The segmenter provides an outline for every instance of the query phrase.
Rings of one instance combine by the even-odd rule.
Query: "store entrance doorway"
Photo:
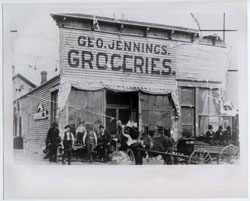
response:
[[[106,96],[106,116],[107,114],[106,121],[106,128],[112,133],[110,134],[115,134],[116,132],[116,124],[119,119],[123,123],[121,124],[126,125],[129,120],[131,121],[138,122],[138,92],[121,92],[107,91]]]

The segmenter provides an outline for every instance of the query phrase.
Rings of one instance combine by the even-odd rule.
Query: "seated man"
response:
[[[215,132],[214,134],[212,125],[209,125],[208,127],[208,131],[206,133],[206,142],[212,145],[218,145],[218,144],[215,139]]]
[[[224,127],[220,126],[219,127],[215,134],[216,139],[219,145],[224,145],[225,144],[224,139],[223,132],[223,128]]]
[[[232,127],[228,126],[226,127],[226,131],[223,132],[223,137],[226,143],[226,144],[230,144],[232,140],[232,133],[231,128]]]

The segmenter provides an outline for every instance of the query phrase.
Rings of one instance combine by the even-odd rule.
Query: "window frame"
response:
[[[195,127],[196,123],[196,95],[197,91],[196,93],[196,89],[195,87],[191,87],[181,86],[180,88],[179,86],[180,95],[180,99],[181,115],[181,119],[180,124],[181,130],[181,134],[183,137],[183,126],[190,126],[192,127],[192,131],[191,136],[196,136],[196,125]],[[182,110],[183,108],[187,108],[192,110],[193,116],[193,120],[192,124],[183,124]],[[192,91],[193,98],[193,102],[192,104],[188,104],[182,103],[182,99],[183,95],[182,90],[185,89],[191,89]]]

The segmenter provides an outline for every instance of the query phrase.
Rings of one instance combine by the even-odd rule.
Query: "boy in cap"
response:
[[[62,160],[62,164],[65,164],[65,157],[69,158],[68,159],[68,165],[71,165],[71,159],[72,153],[71,153],[74,142],[74,136],[72,132],[71,133],[71,128],[68,124],[67,126],[65,126],[66,131],[65,131],[63,140],[64,152]]]

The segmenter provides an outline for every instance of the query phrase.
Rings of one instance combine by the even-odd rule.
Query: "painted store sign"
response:
[[[140,37],[119,36],[110,34],[93,32],[84,32],[77,30],[72,31],[70,30],[64,29],[64,48],[62,53],[67,59],[67,67],[74,68],[116,72],[129,73],[134,73],[167,76],[175,76],[175,47],[173,47],[173,43],[157,39],[151,39]]]

